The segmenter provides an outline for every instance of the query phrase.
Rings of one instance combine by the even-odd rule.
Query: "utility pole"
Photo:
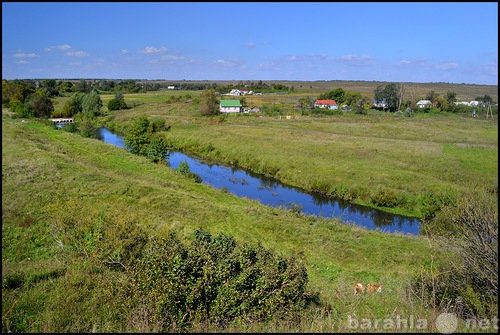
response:
[[[486,119],[490,118],[489,117],[490,114],[491,116],[492,121],[493,119],[493,115],[491,107],[491,103],[488,103],[488,106],[486,114]]]

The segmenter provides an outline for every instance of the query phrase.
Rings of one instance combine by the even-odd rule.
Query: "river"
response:
[[[297,188],[286,186],[275,180],[246,171],[217,164],[207,164],[202,161],[179,152],[170,152],[168,161],[171,168],[176,169],[181,162],[186,161],[191,171],[202,178],[202,182],[219,189],[225,188],[228,192],[241,197],[245,197],[256,200],[266,205],[276,207],[284,207],[292,209],[300,209],[303,214],[325,217],[337,217],[345,222],[371,229],[377,229],[389,233],[397,233],[419,235],[420,220],[414,218],[395,215],[366,207],[335,200],[307,193]],[[100,128],[99,133],[100,139],[106,143],[125,148],[124,139],[105,128]]]

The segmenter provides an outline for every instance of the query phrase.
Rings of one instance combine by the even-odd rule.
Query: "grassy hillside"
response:
[[[435,318],[447,308],[420,297],[409,284],[423,276],[439,276],[439,264],[450,264],[456,257],[448,245],[441,246],[440,239],[380,233],[345,224],[335,219],[308,217],[298,213],[269,207],[193,181],[163,164],[153,164],[122,149],[47,126],[32,120],[15,119],[6,111],[2,113],[2,330],[24,332],[153,332],[158,330],[143,314],[130,286],[131,272],[117,270],[115,261],[119,255],[130,262],[141,254],[140,245],[154,237],[165,237],[174,231],[186,244],[197,229],[234,236],[238,243],[259,243],[280,255],[295,257],[306,267],[309,279],[308,289],[319,294],[321,303],[292,316],[293,322],[278,320],[260,323],[249,320],[221,329],[209,324],[195,323],[189,331],[276,332],[339,332],[364,331],[352,323],[352,318],[371,320],[424,319],[429,321],[424,331],[436,331]],[[373,111],[366,115],[310,116],[287,118],[237,115],[208,118],[199,116],[199,91],[161,91],[142,94],[125,94],[125,101],[132,108],[110,113],[105,107],[102,122],[119,131],[139,115],[163,119],[171,128],[166,134],[176,147],[207,158],[234,164],[274,176],[288,183],[307,189],[321,188],[337,191],[356,190],[359,202],[367,202],[371,196],[397,194],[407,205],[383,208],[421,216],[417,200],[433,199],[434,193],[459,194],[478,187],[498,188],[498,137],[497,120],[473,119],[468,115],[419,115],[413,118],[395,117],[391,114]],[[262,96],[261,104],[291,104],[303,94],[317,94],[320,86],[281,98]],[[383,283],[384,288],[381,294],[353,296],[353,284],[358,283]],[[66,97],[55,100],[56,110],[63,107]],[[101,95],[105,105],[114,96]],[[461,319],[461,330],[466,330]]]
[[[104,249],[111,229],[127,226],[146,231],[148,235],[164,235],[175,230],[183,239],[200,227],[214,233],[222,232],[234,236],[238,241],[259,242],[283,255],[296,254],[306,266],[310,279],[310,287],[320,293],[323,302],[332,306],[331,311],[318,314],[301,325],[299,331],[344,331],[348,314],[371,317],[385,317],[396,311],[430,317],[429,311],[407,296],[409,276],[428,267],[432,256],[426,238],[385,234],[341,224],[336,220],[320,219],[266,207],[254,201],[240,198],[202,184],[197,184],[163,165],[158,165],[96,140],[83,138],[29,121],[13,120],[4,116],[2,131],[2,222],[2,278],[21,278],[19,286],[2,290],[2,331],[15,329],[25,331],[134,331],[122,311],[123,297],[116,293],[126,274],[112,271],[96,260],[92,253],[78,253],[88,242]],[[359,282],[384,282],[386,294],[361,298],[352,295],[352,284]],[[97,231],[103,232],[105,238],[93,240]],[[242,324],[240,330],[260,329],[257,324],[248,329]],[[286,325],[274,325],[276,330],[287,330]],[[80,304],[83,298],[88,303]]]

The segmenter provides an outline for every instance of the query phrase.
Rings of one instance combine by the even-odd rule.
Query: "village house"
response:
[[[250,108],[244,108],[244,113],[260,113],[261,111],[259,107],[255,106],[254,106]]]
[[[338,106],[335,100],[316,100],[314,104],[314,107],[317,108],[323,108],[323,109],[327,108],[333,110],[339,109],[338,108]]]
[[[242,112],[242,105],[240,101],[241,100],[221,100],[220,103],[220,112],[223,113],[227,113]]]
[[[432,106],[434,104],[429,100],[419,100],[416,104],[419,108],[423,108]]]
[[[381,100],[372,100],[372,104],[374,108],[378,108],[385,109],[387,107],[387,103],[385,99]]]
[[[253,91],[249,91],[245,89],[233,89],[228,93],[224,95],[228,95],[235,96],[252,95],[253,93]]]

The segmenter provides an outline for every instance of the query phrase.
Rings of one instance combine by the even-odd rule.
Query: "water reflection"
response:
[[[370,208],[307,193],[302,190],[282,184],[276,180],[232,167],[228,167],[216,164],[208,164],[178,152],[171,152],[168,159],[170,167],[174,169],[178,167],[181,162],[186,161],[191,171],[201,177],[203,182],[219,189],[225,188],[229,192],[238,196],[254,199],[266,205],[275,207],[296,208],[300,207],[301,211],[306,214],[324,217],[337,217],[348,223],[362,226],[368,229],[377,229],[391,233],[401,233],[418,235],[420,223],[418,219],[395,215],[376,210]],[[124,139],[102,127],[99,132],[102,141],[125,149]]]

